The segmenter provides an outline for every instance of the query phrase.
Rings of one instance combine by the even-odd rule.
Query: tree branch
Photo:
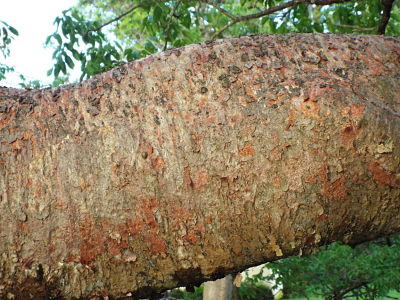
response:
[[[385,34],[385,31],[390,18],[391,12],[393,6],[394,0],[381,0],[381,3],[383,7],[383,10],[380,23],[378,26],[378,34],[382,34],[381,35]]]
[[[95,28],[91,29],[90,29],[83,34],[83,36],[85,36],[90,32],[98,31],[102,29],[103,27],[107,26],[112,23],[121,19],[143,5],[141,2],[140,4],[138,4],[134,5],[125,12],[118,16],[106,22]]]
[[[318,6],[334,4],[349,2],[354,1],[360,1],[358,0],[293,0],[288,2],[287,2],[277,6],[272,7],[260,12],[239,17],[235,16],[228,12],[231,16],[232,22],[225,25],[213,35],[212,39],[214,39],[227,29],[237,23],[250,20],[255,19],[275,13],[275,12],[283,10],[287,8],[296,6],[300,4],[314,4]],[[208,4],[215,6],[207,1]],[[382,0],[385,1],[393,1],[391,0]],[[215,7],[218,9],[223,9],[221,8]]]
[[[372,27],[366,28],[353,25],[341,24],[337,24],[329,23],[330,25],[338,27],[351,29],[359,31],[372,31],[377,30],[378,27]]]
[[[230,12],[226,10],[212,1],[208,0],[201,0],[199,1],[209,5],[213,7],[231,19],[234,20],[238,19],[238,17],[234,15]]]

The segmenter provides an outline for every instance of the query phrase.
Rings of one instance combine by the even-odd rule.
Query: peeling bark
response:
[[[320,245],[340,240],[349,244],[400,231],[400,39],[376,36],[296,34],[251,36],[204,43],[167,51],[117,68],[81,83],[55,89],[27,90],[0,88],[0,298],[26,299],[59,298],[71,299],[107,296],[136,298],[177,286],[191,285],[239,271],[253,265],[293,255],[310,253]]]

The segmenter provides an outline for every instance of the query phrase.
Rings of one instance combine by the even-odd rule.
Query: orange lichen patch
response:
[[[248,97],[250,97],[253,101],[250,102],[256,102],[257,98],[257,97],[254,92],[255,89],[253,88],[255,87],[245,86],[245,91]]]
[[[364,110],[364,106],[352,104],[354,105],[344,107],[341,112],[341,115],[345,117],[349,117],[347,116],[358,118],[356,119],[360,119],[363,115]]]
[[[189,233],[184,236],[183,235],[183,240],[188,242],[192,244],[195,244],[197,242],[198,238],[196,234],[192,232],[189,232]]]
[[[244,148],[239,151],[239,155],[242,156],[250,156],[255,154],[255,150],[254,149],[251,145],[248,145],[244,147]]]
[[[322,215],[316,216],[316,220],[320,222],[323,222],[328,220],[329,218],[329,216],[325,214],[320,214]]]
[[[229,199],[233,201],[237,199],[242,196],[243,193],[241,191],[237,191],[235,192],[234,192],[228,195]]]
[[[371,56],[374,57],[375,55],[371,53],[369,53],[370,55],[363,55],[359,57],[362,62],[369,67],[363,72],[367,73],[364,75],[370,75],[375,76],[380,75],[380,74],[385,72],[385,68],[383,64],[375,59],[371,59]]]
[[[299,99],[301,100],[295,102],[297,110],[302,112],[305,116],[312,118],[315,118],[319,120],[321,118],[319,115],[320,108],[318,102],[314,101],[310,101],[309,98],[307,99]]]
[[[271,150],[269,154],[270,154],[269,158],[274,161],[279,160],[282,158],[282,151],[278,146],[276,147],[275,147]]]
[[[173,205],[169,208],[168,215],[172,217],[174,221],[181,222],[185,222],[191,218],[192,218],[192,215],[188,209],[184,207],[177,205]],[[176,222],[175,226],[177,224]]]
[[[96,227],[92,216],[86,215],[81,221],[79,230],[81,235],[80,254],[80,262],[84,264],[90,264],[95,258],[98,255],[105,252],[105,246],[106,238],[104,234],[104,229],[100,229]]]
[[[245,96],[238,96],[238,102],[244,106],[247,106],[249,104]]]
[[[24,144],[24,142],[22,140],[18,139],[13,142],[9,144],[12,146],[13,150],[21,150],[23,148]]]
[[[200,103],[200,107],[204,107],[204,106],[207,102],[207,97],[203,97],[205,96],[201,97]]]
[[[348,125],[346,128],[345,127],[341,133],[342,139],[343,144],[348,148],[352,146],[354,141],[360,133],[361,131],[361,129],[353,126],[352,125]]]
[[[347,193],[345,185],[345,181],[344,177],[341,177],[331,184],[327,182],[326,184],[325,182],[324,188],[322,192],[323,195],[329,199],[339,200],[343,200],[347,195]]]
[[[207,215],[205,218],[206,225],[207,224],[211,224],[212,222],[212,216],[211,215]]]
[[[145,223],[141,220],[128,219],[125,223],[118,226],[118,229],[121,235],[125,234],[123,233],[134,236],[138,234],[143,230]]]
[[[369,169],[370,169],[373,175],[374,180],[380,185],[384,186],[386,185],[390,185],[393,179],[393,175],[392,174],[381,167],[380,167],[378,163],[374,163],[369,165]]]
[[[152,161],[152,168],[157,171],[163,168],[165,163],[164,164],[164,159],[160,156],[157,157],[157,158]]]
[[[155,212],[157,209],[159,204],[156,198],[151,198],[147,200],[144,200],[141,202],[140,209],[142,212],[145,224],[153,228],[157,227],[157,222],[155,216]]]
[[[355,117],[360,118],[363,116],[364,108],[363,106],[359,105],[351,105],[350,108],[351,115]]]
[[[277,100],[275,99],[270,99],[266,101],[266,104],[270,106],[272,106],[272,105],[277,103]]]
[[[60,209],[64,209],[65,207],[65,203],[62,201],[59,200],[55,202],[54,207]]]
[[[278,188],[281,187],[282,183],[281,178],[279,176],[275,176],[272,178],[272,182],[274,186],[274,187]]]
[[[32,137],[32,132],[29,131],[25,131],[23,136],[22,139],[26,141],[31,139]]]
[[[146,234],[145,239],[148,244],[149,248],[149,249],[153,255],[163,254],[167,252],[166,251],[165,241],[158,236],[156,232],[152,231],[150,231]]]
[[[287,122],[287,124],[285,130],[289,130],[289,128],[293,125],[296,118],[296,112],[293,106],[290,108],[289,115],[286,120]]]
[[[21,233],[27,233],[29,232],[31,228],[27,225],[27,222],[22,221],[18,221],[17,227],[18,225],[18,231]]]
[[[121,250],[124,249],[128,248],[128,244],[124,241],[120,241],[120,242],[114,239],[110,238],[108,238],[107,243],[108,252],[109,256],[115,256],[121,254]]]
[[[207,170],[201,170],[195,174],[194,178],[192,178],[193,184],[194,189],[198,189],[205,185],[208,181],[208,174]]]
[[[195,226],[195,231],[201,234],[202,237],[205,233],[205,227],[203,222],[199,221],[198,220]]]
[[[27,179],[23,184],[23,186],[27,187],[32,185],[32,179],[31,178],[27,178]]]

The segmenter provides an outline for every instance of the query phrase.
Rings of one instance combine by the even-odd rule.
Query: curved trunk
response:
[[[171,50],[119,67],[81,83],[54,89],[34,90],[0,89],[0,298],[27,299],[28,294],[36,297],[89,298],[93,296],[138,297],[177,286],[190,285],[242,270],[249,266],[314,250],[320,245],[339,240],[352,244],[400,230],[400,95],[399,39],[376,36],[298,34],[294,35],[262,35],[209,42]]]

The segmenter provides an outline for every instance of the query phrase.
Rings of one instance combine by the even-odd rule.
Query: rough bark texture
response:
[[[309,253],[320,245],[338,240],[355,243],[400,230],[400,40],[389,36],[300,35],[263,35],[208,42],[168,51],[117,68],[81,83],[55,89],[33,90],[0,88],[0,297],[15,299],[68,298],[90,298],[94,296],[137,297],[177,286],[190,285],[238,271],[250,266],[292,255]]]

